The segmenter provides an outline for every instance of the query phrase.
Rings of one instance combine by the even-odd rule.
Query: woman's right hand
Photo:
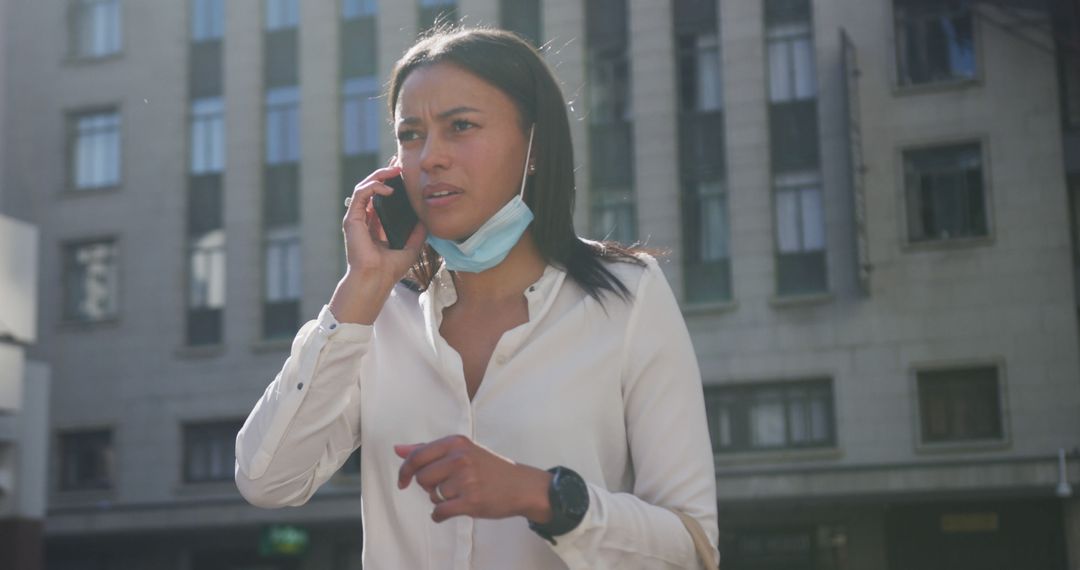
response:
[[[421,223],[417,223],[402,250],[389,249],[381,224],[372,204],[374,194],[389,196],[394,190],[382,182],[400,174],[400,166],[390,166],[375,171],[355,187],[350,204],[342,222],[348,267],[346,274],[339,282],[329,305],[331,312],[339,322],[372,325],[394,286],[405,274],[418,257],[427,232]]]
[[[377,194],[388,196],[393,193],[393,189],[382,182],[400,175],[400,166],[389,166],[375,171],[355,186],[351,201],[343,220],[343,227],[348,271],[359,276],[376,279],[380,282],[393,284],[402,278],[419,255],[426,233],[422,224],[418,223],[409,236],[404,249],[394,250],[389,248],[379,219],[374,209],[372,198]]]

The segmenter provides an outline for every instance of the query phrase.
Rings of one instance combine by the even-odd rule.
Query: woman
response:
[[[317,318],[301,326],[284,367],[256,404],[236,440],[236,484],[249,503],[266,508],[301,505],[360,447],[366,568],[690,568],[699,566],[690,534],[670,507],[699,520],[713,545],[717,542],[715,481],[699,373],[690,340],[672,293],[653,257],[621,246],[580,240],[572,228],[574,171],[567,113],[557,83],[538,53],[510,32],[461,30],[435,34],[414,45],[396,65],[388,92],[399,148],[390,166],[376,171],[356,186],[343,222],[349,268]],[[394,192],[384,182],[400,174],[419,221],[402,250],[388,249],[371,197]]]

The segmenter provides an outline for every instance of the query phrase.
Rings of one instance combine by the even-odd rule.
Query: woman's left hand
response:
[[[520,515],[539,523],[544,523],[551,519],[548,489],[552,475],[546,471],[517,463],[475,443],[464,435],[453,435],[432,442],[394,446],[395,453],[406,460],[399,469],[399,489],[406,489],[414,477],[436,505],[431,517],[437,523],[456,516],[465,515],[476,518],[499,519]],[[440,500],[435,488],[440,490],[445,501]]]

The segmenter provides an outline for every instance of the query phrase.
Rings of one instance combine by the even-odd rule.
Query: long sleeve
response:
[[[338,323],[325,304],[317,319],[309,321],[300,328],[292,343],[290,353],[281,370],[256,403],[236,438],[235,481],[242,496],[253,505],[266,508],[302,505],[337,470],[360,443],[359,402],[360,393],[358,379],[361,359],[371,346],[372,326]]]
[[[635,294],[634,308],[629,319],[624,356],[623,395],[627,436],[635,475],[633,493],[611,492],[593,482],[589,482],[590,506],[581,525],[558,539],[552,548],[570,568],[701,568],[692,540],[679,518],[666,508],[675,508],[699,520],[715,549],[718,537],[714,460],[708,432],[700,373],[686,326],[671,289],[652,258]]]

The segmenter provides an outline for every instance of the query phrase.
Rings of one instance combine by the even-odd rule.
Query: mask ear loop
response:
[[[525,164],[519,195],[523,199],[524,192],[528,176],[529,160],[531,156],[531,149],[533,141],[533,137],[535,128],[535,122],[530,128],[530,133]]]

